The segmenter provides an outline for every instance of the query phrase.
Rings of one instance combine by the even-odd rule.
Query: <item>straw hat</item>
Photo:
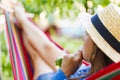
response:
[[[90,14],[83,12],[82,11],[79,15],[79,19],[82,25],[83,27],[84,25],[84,27],[92,39],[101,50],[112,60],[117,63],[118,62],[120,61],[120,8],[112,4],[109,5],[102,10],[96,14],[92,16]]]

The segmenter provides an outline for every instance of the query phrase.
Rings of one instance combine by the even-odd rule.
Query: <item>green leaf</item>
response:
[[[58,58],[56,61],[56,66],[62,67],[61,66],[63,58]]]

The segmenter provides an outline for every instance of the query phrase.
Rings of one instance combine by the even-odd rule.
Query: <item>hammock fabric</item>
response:
[[[120,80],[120,62],[118,63],[114,63],[105,68],[94,74],[90,76],[87,80]]]
[[[9,14],[8,12],[5,12],[6,24],[6,33],[8,45],[9,49],[10,57],[12,65],[12,67],[14,78],[15,80],[19,79],[17,80],[29,80],[27,79],[32,80],[33,78],[33,69],[31,64],[30,61],[29,55],[28,55],[23,43],[21,34],[19,29],[16,27],[15,26],[11,21],[10,23]],[[63,48],[51,39],[51,37],[50,37],[48,32],[45,32],[46,36],[58,47],[62,50]]]
[[[22,43],[20,32],[19,34],[18,29],[15,28],[13,24],[11,24],[9,17],[9,13],[5,12],[6,24],[6,35],[7,37],[9,50],[11,62],[12,63],[12,67],[14,78],[14,80],[26,80],[31,79],[33,78],[32,74],[33,76],[33,72],[31,71],[32,69],[30,63],[29,58],[26,54],[26,52],[23,45],[23,41]],[[21,41],[22,46],[21,48],[20,43]],[[28,77],[29,75],[29,79]]]
[[[23,43],[21,34],[19,29],[16,27],[15,26],[11,21],[10,23],[9,14],[10,13],[5,12],[6,24],[5,28],[6,28],[7,43],[8,45],[10,56],[11,63],[12,65],[12,69],[14,77],[14,80],[31,80],[33,79],[33,75],[34,71],[32,67],[32,65],[30,61],[29,55],[28,55]],[[105,79],[103,80],[110,79],[114,80],[118,79],[116,80],[120,79],[120,63],[113,63],[113,64],[109,66],[102,70],[101,70],[95,74],[89,77],[88,80],[94,80],[96,79],[101,80]],[[64,49],[58,44],[52,40],[48,32],[45,33],[52,42],[58,47],[62,50]],[[84,64],[86,64],[86,66],[89,65],[86,61],[83,61]]]
[[[19,29],[16,27],[14,27],[18,25],[14,25],[11,21],[10,23],[9,14],[8,12],[5,12],[6,24],[6,33],[8,45],[10,56],[11,61],[12,65],[12,67],[14,78],[16,80],[32,80],[33,78],[33,71],[34,73],[30,60],[29,55],[28,55],[23,43],[21,34]],[[49,35],[49,33],[47,32],[45,32],[46,36],[58,47],[62,50],[64,49],[60,46],[60,45],[53,41]]]

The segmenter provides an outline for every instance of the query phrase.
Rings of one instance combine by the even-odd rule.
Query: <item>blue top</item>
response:
[[[79,79],[82,80],[86,80],[86,78],[90,77],[86,75],[90,74],[89,73],[91,69],[91,65],[87,66],[84,64],[82,64],[78,70],[73,74],[69,77],[72,78],[85,76],[84,77]]]
[[[83,63],[78,70],[72,75],[69,77],[72,78],[83,76],[87,76],[87,75],[89,72],[91,68],[91,66],[85,66]],[[53,76],[51,80],[66,80],[67,78],[61,69],[59,69]],[[79,79],[82,80],[87,80],[85,79],[89,77],[87,77]]]
[[[64,73],[60,68],[54,75],[51,80],[65,80],[67,78]]]

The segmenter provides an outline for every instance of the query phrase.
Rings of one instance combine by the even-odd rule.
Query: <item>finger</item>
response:
[[[64,58],[65,55],[67,55],[66,50],[67,49],[63,49],[63,50],[60,56],[58,57],[60,58]]]
[[[73,53],[71,54],[69,54],[69,58],[74,59],[76,55]]]
[[[64,56],[65,59],[69,57],[69,54],[67,54],[65,55]]]
[[[83,57],[82,56],[82,51],[78,52],[76,55],[75,53],[75,58],[73,58],[77,61],[82,61]]]

